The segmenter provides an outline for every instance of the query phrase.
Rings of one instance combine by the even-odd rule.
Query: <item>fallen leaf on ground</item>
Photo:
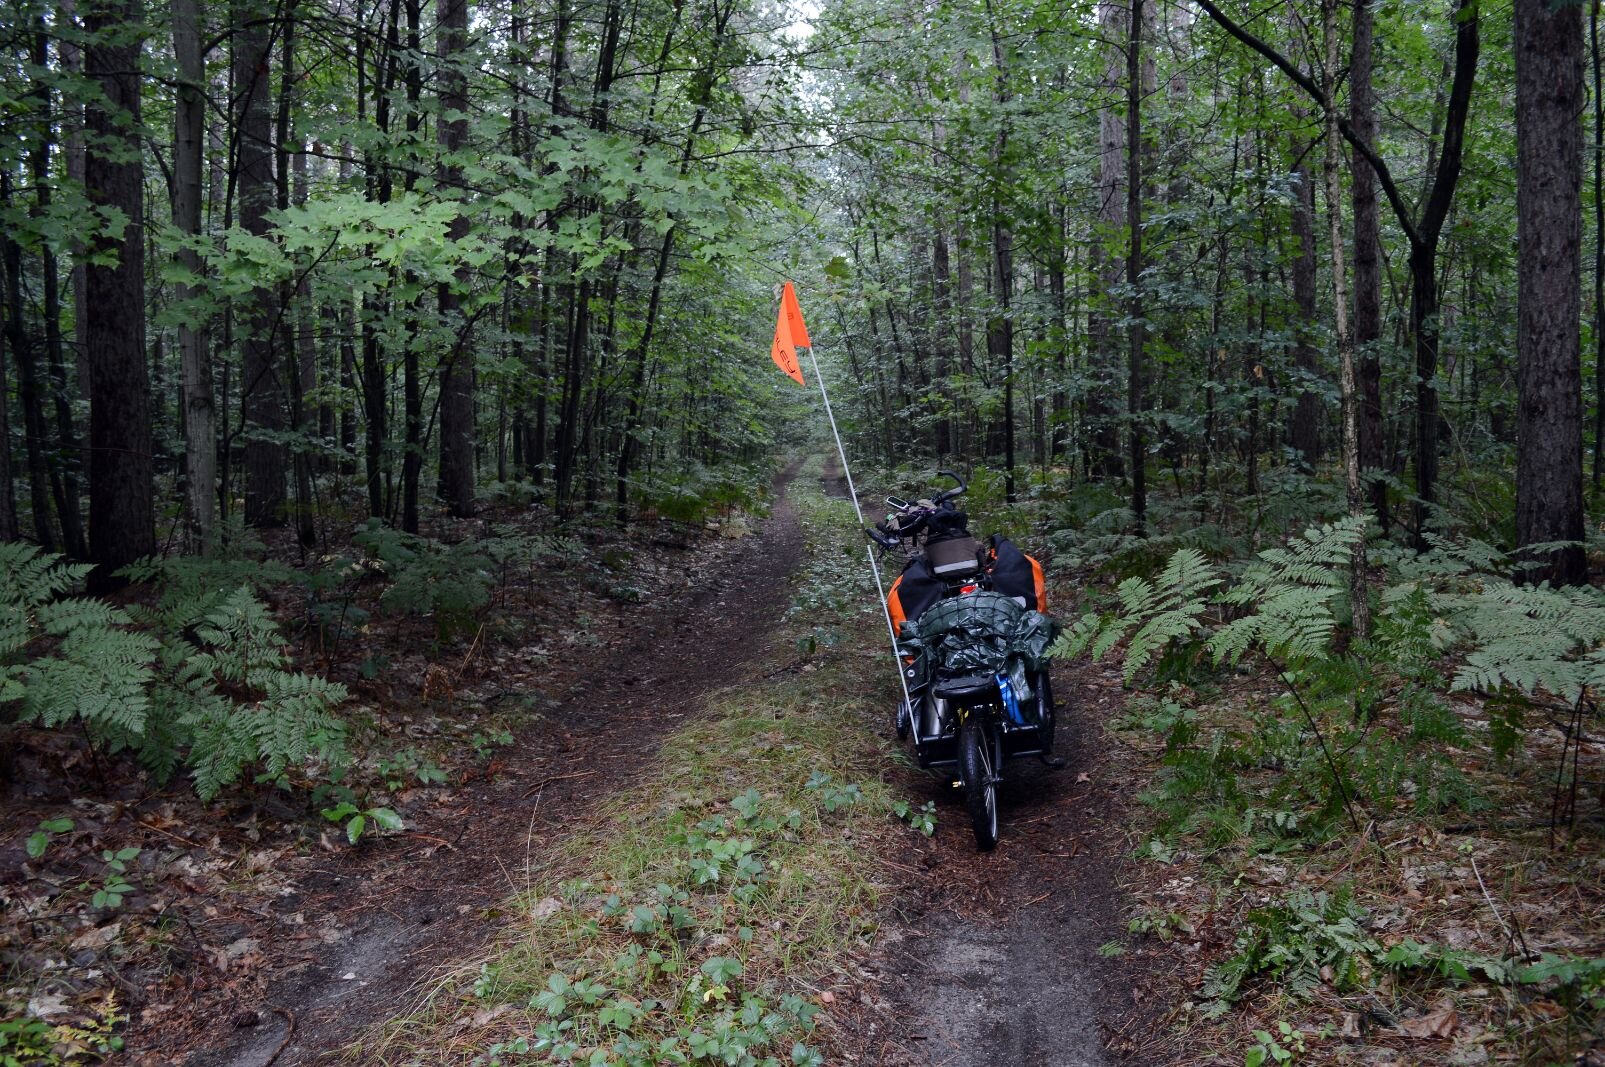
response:
[[[107,926],[91,928],[78,935],[69,943],[71,948],[78,951],[87,950],[97,950],[105,947],[117,939],[121,931],[121,923],[113,923]]]
[[[71,1011],[65,1000],[61,995],[52,993],[41,993],[28,1000],[27,1007],[28,1014],[41,1019],[47,1020],[67,1014]]]
[[[1453,1034],[1458,1025],[1458,1015],[1453,1007],[1446,1004],[1425,1015],[1400,1021],[1400,1027],[1407,1036],[1420,1039],[1437,1038],[1447,1038]]]

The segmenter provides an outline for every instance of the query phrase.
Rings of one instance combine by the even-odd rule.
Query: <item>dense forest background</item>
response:
[[[1011,500],[1028,481],[1098,481],[1123,497],[1127,531],[1145,533],[1148,482],[1166,477],[1205,512],[1308,489],[1302,475],[1343,469],[1345,381],[1353,398],[1352,472],[1382,530],[1420,543],[1434,529],[1467,522],[1509,547],[1581,539],[1585,421],[1598,485],[1601,402],[1582,379],[1583,347],[1599,386],[1599,171],[1597,13],[1580,5],[1284,3],[1261,11],[1192,3],[832,4],[804,13],[763,4],[618,2],[179,3],[10,4],[6,10],[0,151],[5,382],[0,533],[114,569],[162,550],[202,551],[232,524],[292,527],[305,546],[338,535],[334,519],[365,511],[410,532],[434,507],[465,517],[489,494],[534,494],[563,519],[587,509],[629,510],[708,489],[718,467],[764,457],[800,399],[761,359],[776,281],[793,275],[863,455],[891,464],[957,457],[1001,468]],[[1553,554],[1555,576],[1578,580],[1583,556]],[[1596,284],[1580,298],[1583,258]]]
[[[1075,850],[1101,808],[1110,832],[1066,884],[1130,922],[1100,960],[1133,950],[1176,973],[1187,1048],[1225,1048],[1217,1062],[1288,1062],[1279,1041],[1486,1041],[1572,1063],[1605,1035],[1605,933],[1600,930],[1598,695],[1605,685],[1599,528],[1588,519],[1605,483],[1605,81],[1596,0],[0,0],[0,1053],[22,1037],[59,1059],[110,1053],[128,1035],[166,1063],[173,1049],[211,1044],[233,1004],[267,1004],[263,945],[296,944],[255,901],[312,885],[327,851],[382,881],[529,853],[526,828],[497,791],[613,797],[626,853],[569,843],[576,880],[539,887],[509,912],[567,927],[550,955],[483,961],[465,1022],[514,1007],[555,1050],[575,1025],[621,1062],[662,1062],[632,1026],[706,1061],[762,1047],[822,1063],[803,1043],[816,1008],[796,993],[869,946],[878,883],[994,884],[995,867],[881,863],[889,818],[929,839],[950,782],[895,776],[882,636],[812,379],[828,383],[860,487],[923,494],[939,466],[969,475],[977,531],[1001,530],[1044,558],[1065,632],[1054,648],[1069,736],[1061,823],[1020,820]],[[795,281],[819,365],[800,389],[767,359],[782,282]],[[654,962],[601,1001],[593,977],[657,935],[692,984]],[[575,735],[655,749],[656,779],[636,779],[636,751],[573,748]],[[713,717],[678,722],[736,676]]]

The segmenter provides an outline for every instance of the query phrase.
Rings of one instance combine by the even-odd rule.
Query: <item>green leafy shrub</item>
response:
[[[725,465],[710,467],[694,462],[671,475],[642,486],[638,498],[642,508],[664,519],[691,524],[701,524],[716,514],[739,510],[757,513],[761,508],[769,472],[762,466]]]

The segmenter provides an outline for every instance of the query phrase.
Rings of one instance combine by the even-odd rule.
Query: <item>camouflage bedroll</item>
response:
[[[948,678],[969,675],[1006,675],[1017,698],[1023,703],[1035,697],[1029,681],[1046,665],[1046,654],[1058,632],[1058,625],[1044,613],[1023,607],[1016,598],[992,591],[977,591],[937,602],[904,628],[898,652],[911,659],[914,672],[909,688],[923,688],[936,673]]]

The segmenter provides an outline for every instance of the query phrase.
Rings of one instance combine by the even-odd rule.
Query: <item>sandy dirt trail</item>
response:
[[[565,832],[565,824],[586,818],[600,801],[629,787],[652,759],[664,735],[697,710],[705,693],[738,680],[741,668],[761,652],[777,618],[773,599],[799,561],[803,541],[798,521],[784,494],[799,465],[793,464],[776,482],[774,508],[755,534],[735,542],[684,596],[648,600],[633,621],[629,654],[599,655],[586,690],[545,723],[517,739],[499,776],[475,795],[470,809],[413,829],[453,842],[407,869],[405,878],[374,879],[360,857],[339,857],[308,892],[345,894],[369,905],[354,918],[344,939],[294,975],[275,981],[264,1004],[241,1008],[261,1024],[238,1030],[227,1019],[216,1020],[217,1041],[183,1061],[194,1067],[293,1067],[345,1046],[376,1024],[407,1010],[433,977],[473,956],[507,921],[496,907],[538,871],[550,841]],[[174,1063],[172,1052],[160,1051],[140,1063]]]

